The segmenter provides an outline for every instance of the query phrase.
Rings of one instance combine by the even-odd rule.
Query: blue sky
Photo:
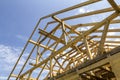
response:
[[[61,0],[63,1],[58,0],[54,0],[50,1],[46,0],[0,0],[0,64],[4,64],[2,65],[0,65],[0,80],[1,80],[7,76],[8,76],[9,72],[10,72],[13,65],[17,59],[18,55],[20,54],[21,50],[26,42],[26,41],[30,35],[34,27],[39,19],[39,18],[54,12],[65,8],[76,4],[80,2],[82,0],[71,0],[73,1],[67,0]],[[13,55],[15,56],[12,56]]]
[[[2,44],[14,46],[21,46],[24,44],[17,44],[22,42],[24,42],[18,39],[16,41],[16,37],[22,39],[22,35],[24,37],[28,37],[33,29],[39,18],[56,11],[64,8],[75,4],[81,0],[79,0],[69,1],[68,3],[68,0],[59,1],[53,0],[55,1],[51,1],[43,0],[45,1],[35,0],[36,1],[32,0],[1,0],[0,3],[0,26],[1,24],[0,33],[0,44]]]
[[[20,55],[21,50],[26,42],[26,41],[30,35],[34,27],[39,19],[39,18],[54,12],[68,7],[79,3],[86,0],[83,0],[50,0],[0,0],[0,64],[4,64],[2,65],[0,65],[0,80],[5,77],[8,76],[9,72],[18,56],[19,53]],[[78,14],[84,12],[82,13],[87,12],[83,9],[79,9],[74,12],[74,14]],[[96,9],[99,9],[100,7],[96,5]],[[91,10],[95,9],[94,6],[89,10]],[[107,6],[103,5],[102,8]],[[118,2],[119,4],[119,0],[115,0]],[[10,56],[13,55],[15,56]],[[23,60],[24,62],[24,59]]]

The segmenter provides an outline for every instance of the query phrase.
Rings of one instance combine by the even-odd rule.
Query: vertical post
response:
[[[36,59],[36,64],[38,64],[39,60],[39,54],[37,52]]]
[[[37,46],[37,50],[36,59],[36,64],[38,64],[39,60],[39,46]]]
[[[53,68],[52,61],[52,57],[50,60],[50,77],[52,77],[52,72]]]
[[[67,38],[65,28],[64,22],[63,21],[61,22],[62,26],[62,30],[64,35],[65,45],[67,45]]]
[[[93,59],[91,52],[89,48],[88,42],[85,36],[83,36],[83,41],[85,45],[87,53],[90,59]]]
[[[30,71],[28,76],[27,80],[31,80],[30,79],[32,72],[33,71]]]
[[[106,39],[107,33],[109,27],[109,23],[111,22],[107,21],[106,21],[102,35],[100,43],[98,49],[98,55],[103,53],[104,51],[104,44]]]
[[[47,64],[47,61],[43,66],[36,79],[36,80],[40,80],[39,79],[44,69]]]

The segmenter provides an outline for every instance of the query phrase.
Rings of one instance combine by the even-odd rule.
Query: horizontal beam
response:
[[[120,53],[117,53],[117,54],[110,56],[108,56],[108,57],[97,62],[93,64],[79,70],[78,71],[79,74],[81,74],[88,71],[92,70],[96,68],[100,68],[99,67],[104,65],[108,63],[111,63],[111,60],[112,62],[114,57],[114,61],[116,59],[115,56],[120,56]]]
[[[120,38],[120,36],[106,36],[106,38]],[[101,38],[103,36],[96,36],[96,37],[93,38]],[[73,38],[79,37],[77,36],[70,36]],[[88,36],[91,37],[92,37],[92,36]],[[92,35],[94,36],[96,35]]]
[[[106,32],[120,32],[120,29],[110,29]],[[96,30],[95,33],[99,33],[105,31],[103,30]],[[84,32],[84,31],[83,30],[83,32]]]
[[[119,60],[120,53],[119,50],[120,52],[120,47],[118,47],[105,54],[101,55],[97,57],[92,60],[88,61],[87,62],[82,64],[78,66],[63,73],[57,76],[55,76],[56,79],[60,79],[61,80],[61,78],[66,76],[66,73],[68,75],[73,73],[76,72],[79,74],[82,74],[93,70],[97,68],[98,69],[103,66],[107,64],[108,64],[112,63],[110,62],[116,59],[116,56],[117,56]],[[114,57],[115,59],[113,59]]]
[[[105,43],[115,43],[120,44],[120,41],[105,41]]]
[[[29,64],[29,65],[34,66],[36,66],[36,64],[30,63]],[[46,70],[51,70],[49,68],[45,67],[44,68]],[[53,70],[54,72],[58,72],[58,70]],[[43,66],[38,67],[43,69],[43,67]]]
[[[120,32],[120,29],[109,29],[108,32],[112,32],[117,33],[115,32]],[[97,30],[93,33],[100,33],[104,31],[105,30]],[[69,35],[71,33],[72,34],[71,30],[69,33],[68,31]],[[86,31],[81,31],[84,32]],[[74,37],[73,35],[72,37]]]
[[[120,46],[120,45],[110,44],[105,44],[105,46],[109,47],[107,46],[111,47],[115,47]]]
[[[13,77],[17,78],[18,76],[19,75],[11,74],[11,77]],[[30,80],[36,80],[36,78],[31,78],[30,76]],[[26,77],[22,78],[25,79],[29,79]]]
[[[61,42],[62,44],[66,44],[64,43],[66,42],[53,35],[41,29],[38,30],[40,30],[39,33],[43,35],[47,36],[52,39],[58,42]],[[49,35],[48,36],[48,34],[49,34]]]
[[[74,28],[76,28],[84,26],[93,26],[100,23],[101,22],[94,22],[92,23],[88,23],[82,24],[70,25]],[[119,18],[118,20],[113,20],[109,23],[111,24],[120,23],[120,22]]]
[[[115,10],[111,7],[109,8],[107,8],[99,10],[88,12],[81,14],[76,15],[64,18],[60,19],[63,21],[69,20],[77,18],[89,16],[93,15],[107,12],[113,11]],[[56,22],[56,21],[52,21],[47,24],[57,23]]]
[[[100,1],[102,0],[91,0],[84,2],[71,7],[61,10],[56,12],[43,17],[42,18],[42,19],[50,17],[61,13],[69,11],[74,9],[88,5],[96,2]]]
[[[76,50],[74,48],[69,51],[61,55],[59,55],[61,56],[57,58],[59,59],[59,58],[64,56],[68,53],[70,53],[68,56],[72,54],[71,52],[74,50]],[[81,40],[82,43],[79,45],[77,46],[80,48],[84,47],[83,46],[84,44]],[[89,41],[91,40],[95,37],[97,36],[93,36],[88,39],[86,40]],[[81,45],[82,47],[80,47]],[[76,51],[74,51],[74,52],[75,52]]]
[[[120,38],[120,36],[106,36],[106,38]],[[101,38],[101,36],[96,36],[98,37],[94,37],[97,38]]]
[[[120,32],[120,29],[109,29],[108,32]],[[97,32],[103,32],[103,30],[96,30],[98,31],[94,31]]]
[[[94,23],[89,23],[81,24],[71,25],[72,28],[75,29],[82,27],[89,27],[87,26],[92,27],[100,23],[101,22],[92,22]],[[120,22],[119,18],[118,20],[113,20],[109,23],[112,24],[120,23]],[[74,33],[71,31],[67,32],[70,33]],[[118,31],[119,31],[119,29],[115,30]],[[96,32],[99,30],[95,31]],[[84,32],[84,31],[83,30],[83,32]],[[111,32],[112,32],[112,31],[111,30]]]
[[[46,49],[52,51],[57,51],[53,49],[48,47],[49,46],[46,46],[42,44],[40,44],[32,40],[29,40],[29,42],[36,45]]]

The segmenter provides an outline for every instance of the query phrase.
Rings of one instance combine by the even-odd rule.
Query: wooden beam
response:
[[[31,79],[32,71],[30,71],[28,75],[27,80],[30,80]]]
[[[32,40],[29,40],[29,42],[36,45],[44,48],[51,51],[57,51],[53,49],[48,47],[49,46],[46,46],[42,44],[40,44]]]
[[[39,25],[42,19],[40,18],[35,27],[32,33],[29,38],[22,51],[21,54],[20,54],[18,59],[17,60],[17,61],[14,66],[10,74],[7,79],[8,80],[9,80],[11,76],[19,62],[27,47],[28,47],[29,41],[31,39]]]
[[[38,30],[40,30],[39,33],[43,35],[47,36],[52,39],[58,42],[61,42],[62,44],[66,44],[64,43],[66,42],[57,37],[41,29]],[[48,36],[48,34],[49,34],[49,35]]]
[[[109,29],[108,32],[120,32],[120,29]],[[105,31],[103,30],[98,30],[93,33],[99,33]],[[83,32],[85,32],[84,30]]]
[[[34,67],[28,70],[21,75],[19,76],[23,76],[29,73],[29,71],[33,71],[34,70],[43,64],[50,60],[50,58],[52,58],[60,53],[68,48],[82,39],[82,36],[79,36],[72,41],[68,43],[68,44],[56,51],[51,55],[47,58]],[[91,33],[95,31],[99,28],[104,25],[106,21],[109,21],[115,18],[120,14],[118,13],[116,13],[116,12],[112,14],[98,24],[94,26],[94,27],[89,30],[85,32],[84,31],[84,36],[87,36]]]
[[[20,76],[25,67],[27,64],[29,60],[32,55],[32,54],[34,51],[37,45],[34,45],[29,53],[29,54],[26,59],[20,71],[19,72],[18,76]],[[40,35],[37,40],[38,43],[41,37]],[[15,79],[18,80],[18,77]],[[28,73],[31,72],[30,70]],[[25,76],[21,76],[23,77]],[[21,77],[20,77],[20,78],[21,78]]]
[[[46,62],[43,66],[43,67],[39,73],[37,77],[37,80],[39,80],[40,77],[43,71],[44,70],[47,63]]]
[[[112,70],[113,71],[115,75],[117,80],[119,80],[120,78],[120,52],[112,56],[109,56],[110,59],[109,59]]]
[[[107,41],[104,43],[115,43],[120,44],[120,41]]]
[[[76,49],[79,48],[79,49],[82,48],[83,47],[84,43],[80,43],[82,44],[78,45],[78,47],[76,47]],[[66,55],[68,53],[73,52],[71,51],[76,50],[74,48],[72,49],[68,52],[62,55],[61,56],[61,57]],[[88,41],[89,41],[97,36],[93,36],[89,38]],[[68,56],[71,55],[70,53]],[[81,40],[81,42],[82,42],[82,41]],[[59,60],[59,57],[58,58]],[[82,47],[81,47],[81,46],[82,46]]]
[[[120,38],[120,36],[106,36],[106,38]],[[94,37],[97,38],[101,38],[101,36],[96,36],[98,37]]]
[[[106,39],[107,33],[109,26],[109,21],[106,21],[104,28],[104,30],[102,34],[101,40],[98,48],[98,54],[102,54],[104,51],[104,47],[103,47]]]
[[[11,74],[11,77],[13,77],[17,78],[19,76],[15,74]],[[31,78],[28,80],[36,80],[36,78],[29,77]],[[27,77],[22,78],[25,79],[27,79]]]
[[[120,29],[109,29],[108,32],[120,32]],[[105,30],[97,30],[93,33],[100,33],[104,31]],[[71,31],[67,33],[73,33]],[[73,38],[75,36],[70,36]],[[86,31],[81,31],[84,32]]]
[[[62,66],[54,56],[54,59],[56,62],[60,67],[64,72],[64,68]]]
[[[50,33],[46,35],[39,43],[42,43],[48,36],[56,31],[60,26],[60,24],[58,24],[53,30],[49,32]]]
[[[117,3],[116,5],[115,0],[108,0],[108,1],[112,7],[117,11],[115,12],[120,12],[120,9],[118,5],[117,7]]]
[[[51,57],[50,62],[50,71],[49,69],[50,73],[50,77],[53,77],[52,72],[53,74],[53,61],[52,63],[53,59]]]
[[[76,15],[64,18],[60,19],[63,21],[69,20],[77,18],[85,17],[93,15],[107,12],[113,11],[115,10],[111,7],[107,8],[94,11],[88,12],[81,14]],[[47,24],[57,23],[56,22],[56,21],[52,21]],[[120,8],[120,5],[119,6]]]
[[[109,29],[108,32],[120,32],[120,29]],[[94,31],[97,32],[103,32],[105,30],[96,30],[98,31]]]
[[[43,66],[40,66],[39,68],[47,70],[49,70],[51,69]],[[29,65],[34,66],[36,66],[36,64],[30,63],[29,64]],[[55,72],[57,72],[57,70],[52,70]]]
[[[101,22],[92,22],[94,23],[89,23],[81,24],[71,25],[71,26],[74,30],[81,27],[89,27],[87,26],[92,27],[100,23]],[[120,22],[119,18],[118,20],[113,20],[109,23],[112,24],[120,23]],[[69,34],[74,32],[71,31],[68,32]],[[95,32],[97,32],[96,30]],[[83,30],[83,32],[84,32],[84,31]]]
[[[59,75],[54,78],[59,79],[65,76],[67,75],[65,74],[70,74],[76,72],[78,72],[78,74],[82,74],[86,72],[93,71],[91,70],[99,69],[99,67],[103,66],[107,66],[112,62],[114,63],[110,64],[115,67],[113,68],[116,68],[116,71],[119,72],[120,69],[119,68],[118,69],[116,65],[118,65],[117,63],[115,66],[112,64],[115,64],[117,62],[115,61],[119,62],[120,58],[119,57],[120,55],[119,50],[120,52],[120,47],[113,49],[112,51],[98,57],[97,57],[93,60],[89,61],[86,63],[84,63],[74,68]],[[116,74],[120,75],[118,73]],[[116,59],[117,57],[117,60]]]
[[[86,36],[85,38],[83,33],[83,41],[85,45],[87,54],[88,54],[89,59],[93,59],[92,54],[89,47],[88,42],[86,38]]]
[[[99,80],[103,80],[103,79],[92,74],[88,73],[83,73],[85,74],[89,76],[90,76],[90,78],[91,80],[94,79]]]
[[[88,5],[93,3],[101,1],[102,0],[91,0],[84,2],[71,7],[61,10],[56,12],[43,17],[42,18],[42,19],[50,17],[61,13],[69,11],[74,9]]]
[[[73,28],[64,22],[64,26],[71,30],[73,32],[79,35],[81,35],[81,33],[73,29],[71,29]],[[58,18],[55,16],[52,17],[52,18],[60,23],[62,23],[62,20]]]
[[[106,38],[120,38],[120,36],[106,36]],[[101,38],[102,36],[97,36],[93,38]],[[72,38],[77,38],[78,36],[71,36]],[[92,37],[92,36],[89,36],[89,37]],[[95,36],[95,35],[94,35]]]
[[[104,59],[98,62],[88,66],[79,70],[78,71],[79,74],[82,74],[83,73],[94,69],[104,65],[108,63],[109,63],[109,59],[107,58],[105,59]]]
[[[85,27],[91,26],[92,27],[100,23],[101,22],[95,22],[91,23],[88,23],[82,24],[70,25],[75,29],[79,27],[82,27],[85,26],[83,27],[87,26]],[[111,20],[110,24],[113,24],[120,23],[120,22],[119,18],[118,20]]]
[[[94,25],[101,23],[99,22],[92,22],[94,23],[89,23],[81,24],[71,25],[72,29],[74,29],[74,30],[81,27],[89,27],[87,26],[91,27],[96,26]],[[114,20],[110,21],[110,24],[113,24],[120,23],[120,22],[119,18],[118,20]],[[112,32],[116,30],[116,32],[120,32],[120,29],[115,30],[117,29],[113,30],[109,30],[109,32]],[[71,33],[72,34],[74,32],[70,31],[66,33],[70,34]],[[98,31],[94,31],[97,32],[101,32],[103,30],[96,30]],[[84,32],[84,31],[83,30],[83,32]]]

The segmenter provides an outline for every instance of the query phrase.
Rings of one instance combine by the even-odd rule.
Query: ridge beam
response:
[[[47,18],[51,16],[59,14],[65,12],[75,9],[81,7],[91,4],[96,2],[103,1],[101,0],[91,0],[84,2],[71,7],[64,9],[54,13],[48,15],[41,18],[43,19]]]
[[[111,7],[107,8],[98,10],[85,13],[72,16],[63,18],[61,20],[65,21],[68,20],[74,19],[78,18],[85,17],[89,16],[103,13],[107,12],[111,12],[115,10]],[[56,22],[56,21],[52,21],[47,24],[57,23]],[[120,8],[120,5],[119,6]]]
[[[115,12],[120,12],[120,9],[117,5],[114,0],[108,0],[108,1],[112,7],[117,11]]]

